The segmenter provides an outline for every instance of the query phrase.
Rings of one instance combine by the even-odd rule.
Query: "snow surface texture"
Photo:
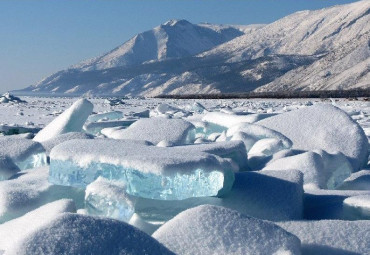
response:
[[[98,139],[94,140],[71,140],[57,146],[51,151],[50,181],[56,184],[84,187],[95,180],[99,175],[112,180],[120,180],[127,183],[127,192],[132,195],[156,199],[170,199],[174,200],[200,196],[214,196],[230,190],[234,180],[233,166],[229,161],[217,156],[197,150],[175,150],[165,147],[150,146],[147,142],[131,140]]]
[[[54,219],[58,215],[65,212],[76,212],[75,206],[72,200],[59,200],[52,203],[47,204],[35,210],[30,212],[23,216],[7,222],[0,225],[0,250],[7,251],[11,249],[16,247],[16,243],[23,238],[36,231],[41,227]]]
[[[351,221],[329,220],[324,220],[320,221],[308,221],[304,222],[300,221],[293,221],[277,223],[281,227],[300,238],[302,245],[302,254],[329,255],[346,254],[350,255],[359,254],[370,254],[369,244],[370,236],[370,221]]]
[[[191,132],[194,127],[191,123],[184,120],[178,119],[167,119],[157,117],[159,118],[141,119],[139,120],[126,129],[121,129],[111,133],[110,133],[107,138],[122,139],[144,140],[154,143],[152,144],[157,144],[162,141],[164,141],[173,145],[179,145],[188,143],[192,140],[192,136]]]
[[[25,89],[21,92],[56,94],[63,93],[81,95],[85,93],[97,95],[109,95],[156,96],[162,94],[181,94],[241,92],[254,90],[261,91],[331,90],[344,89],[369,88],[369,62],[370,50],[368,43],[370,29],[368,25],[370,4],[368,0],[312,11],[300,11],[264,26],[254,25],[241,28],[237,26],[195,25],[184,20],[170,21],[143,33],[137,35],[119,47],[99,57],[92,59],[58,72]]]
[[[69,213],[65,213],[55,217],[45,225],[25,236],[5,253],[17,255],[26,254],[88,254],[125,254],[130,255],[153,254],[173,254],[161,244],[143,232],[125,223],[119,221]]]
[[[304,192],[304,219],[311,220],[334,219],[347,219],[353,220],[353,215],[346,215],[343,201],[348,198],[356,196],[370,195],[370,191],[363,191],[341,190],[310,190]],[[361,219],[359,214],[356,219]]]
[[[184,211],[158,229],[152,236],[162,243],[168,248],[177,254],[214,254],[216,250],[218,254],[300,254],[300,242],[298,238],[270,222],[260,220],[242,215],[235,211],[221,207],[205,205]]]
[[[69,133],[62,134],[50,139],[46,141],[41,143],[44,148],[45,148],[47,155],[50,155],[51,149],[55,147],[57,145],[66,141],[67,141],[75,139],[93,139],[93,136],[85,133],[79,132],[67,132]]]
[[[91,113],[93,109],[93,104],[89,101],[85,99],[79,99],[68,109],[55,119],[43,129],[35,136],[34,141],[43,142],[50,139],[55,137],[58,135],[70,132],[80,132],[83,125]]]
[[[303,108],[297,111],[293,111],[268,118],[257,122],[258,124],[274,130],[281,133],[289,138],[293,143],[293,148],[297,149],[306,150],[322,149],[330,153],[340,152],[347,156],[354,170],[357,171],[367,164],[368,148],[369,147],[366,136],[362,128],[343,111],[334,106],[328,105],[316,105]]]
[[[9,178],[21,170],[29,169],[39,167],[47,164],[45,150],[41,144],[28,139],[21,138],[9,136],[0,137],[0,180],[5,180]]]
[[[301,219],[303,215],[303,176],[301,172],[295,170],[291,171],[276,171],[246,172],[235,174],[235,181],[230,193],[221,199],[221,203],[219,205],[239,211],[240,213],[258,218],[275,221],[280,220],[297,219]]]

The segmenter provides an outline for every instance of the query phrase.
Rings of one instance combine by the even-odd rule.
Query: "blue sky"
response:
[[[53,0],[0,0],[0,92],[22,88],[35,83],[46,76],[86,59],[99,55],[116,47],[138,33],[152,28],[170,19],[186,19],[194,23],[205,22],[221,24],[246,24],[269,23],[296,11],[308,9],[319,9],[328,6],[356,2],[352,0],[193,0]]]

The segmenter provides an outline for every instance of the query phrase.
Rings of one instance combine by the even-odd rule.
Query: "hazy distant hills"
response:
[[[95,95],[110,95],[155,96],[161,94],[191,94],[245,92],[252,91],[333,90],[363,88],[370,88],[370,1],[364,1],[313,11],[302,11],[288,16],[268,25],[255,25],[243,26],[202,24],[196,25],[184,20],[172,20],[150,30],[137,35],[122,45],[99,57],[88,60],[56,73],[17,93],[48,94],[62,94],[79,95],[87,93]]]

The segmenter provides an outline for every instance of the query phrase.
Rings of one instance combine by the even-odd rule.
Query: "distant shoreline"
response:
[[[269,98],[274,99],[283,99],[306,98],[370,98],[370,88],[366,89],[350,90],[338,90],[316,91],[293,91],[271,92],[251,92],[231,93],[209,94],[193,94],[171,95],[159,95],[152,98],[169,99],[250,99],[256,99],[260,98],[267,99]],[[15,91],[11,91],[10,93],[17,96],[44,97],[66,97],[70,98],[77,97],[83,97],[111,98],[113,97],[118,98],[127,97],[124,95],[93,95],[89,96],[82,94],[60,94],[38,93],[27,93]],[[138,98],[133,96],[132,98]]]

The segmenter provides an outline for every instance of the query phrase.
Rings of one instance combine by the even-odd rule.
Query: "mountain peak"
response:
[[[172,19],[170,20],[169,20],[164,23],[163,22],[163,26],[170,26],[172,27],[177,26],[181,26],[194,25],[188,21],[184,19]]]

